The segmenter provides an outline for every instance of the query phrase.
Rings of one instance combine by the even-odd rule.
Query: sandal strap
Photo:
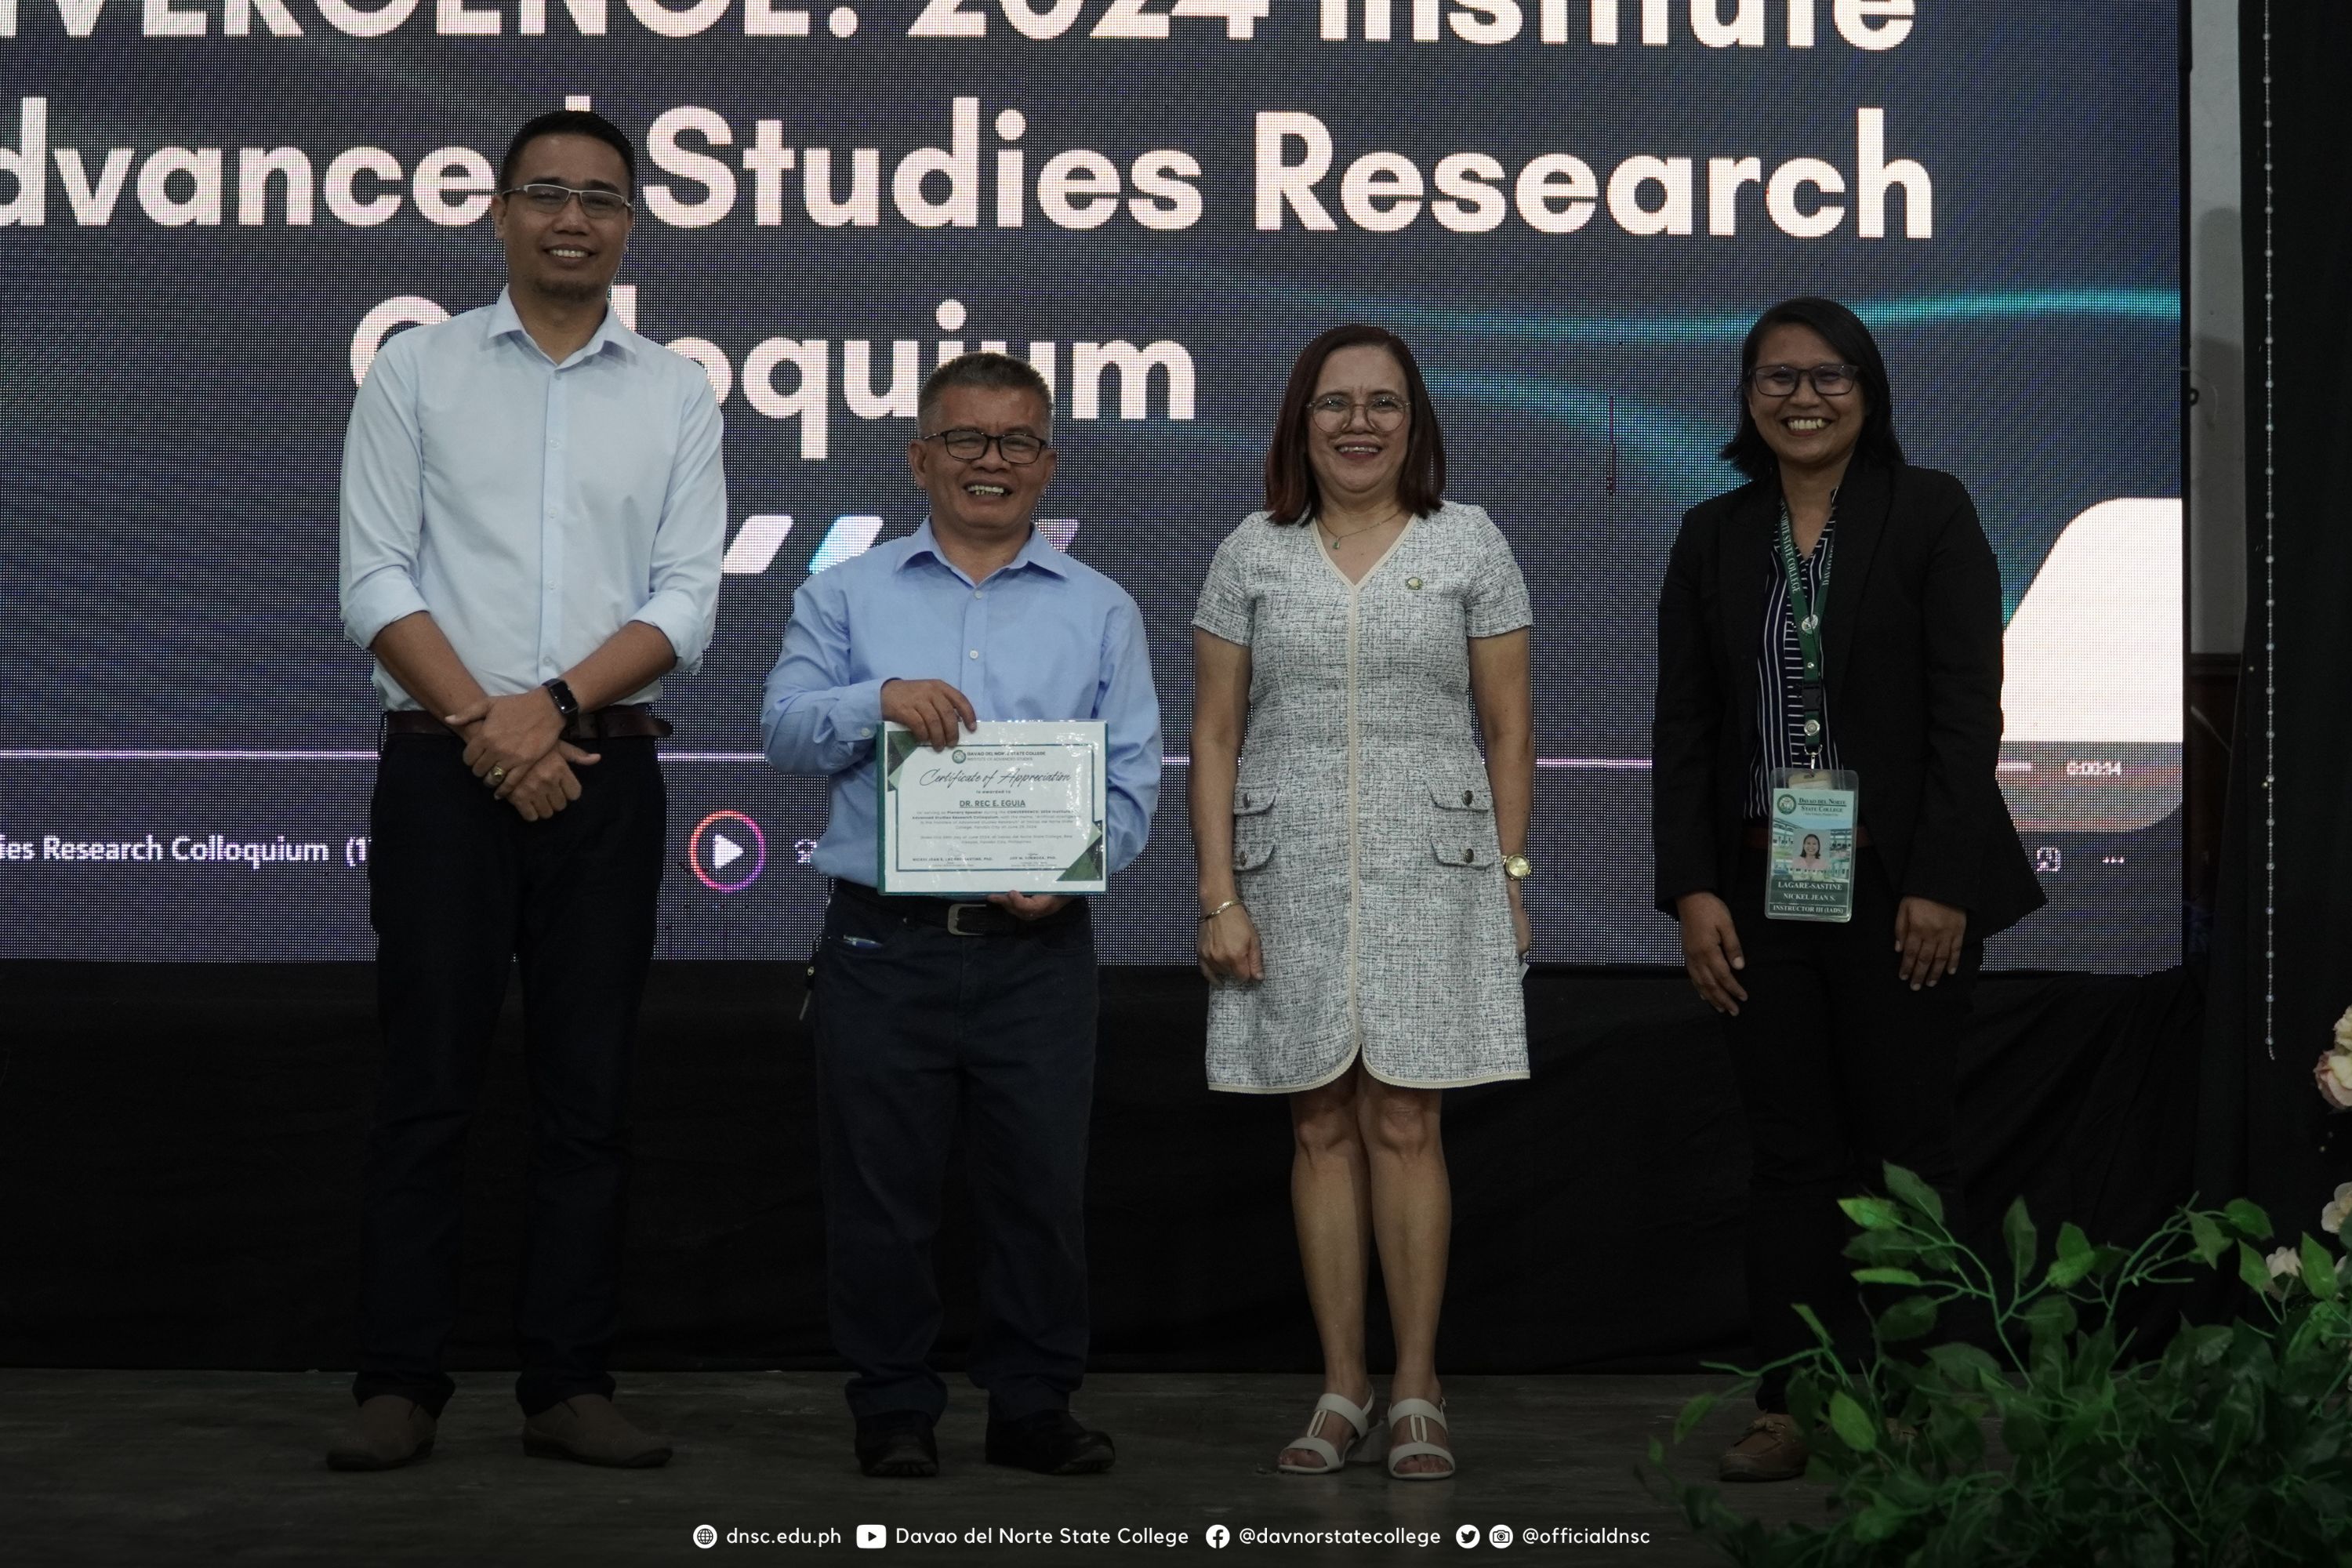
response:
[[[1339,1415],[1347,1421],[1359,1439],[1365,1435],[1371,1426],[1372,1398],[1369,1396],[1365,1405],[1360,1407],[1339,1395],[1327,1393],[1319,1398],[1315,1408],[1315,1415],[1310,1417],[1309,1427],[1310,1433],[1320,1415],[1327,1412]]]
[[[1397,1473],[1400,1461],[1424,1455],[1433,1456],[1444,1459],[1448,1474],[1454,1467],[1454,1458],[1450,1449],[1437,1444],[1423,1442],[1412,1442],[1392,1447],[1389,1451],[1388,1466],[1391,1474]]]
[[[1410,1417],[1419,1417],[1444,1425],[1445,1420],[1444,1405],[1415,1398],[1391,1401],[1388,1413],[1388,1422],[1392,1427],[1398,1421]]]
[[[1323,1437],[1310,1434],[1295,1440],[1286,1447],[1290,1448],[1305,1450],[1314,1454],[1323,1461],[1322,1470],[1335,1471],[1343,1468],[1342,1457],[1335,1446]]]

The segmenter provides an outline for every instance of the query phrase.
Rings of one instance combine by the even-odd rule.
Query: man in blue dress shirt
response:
[[[1101,1472],[1114,1461],[1112,1442],[1069,1415],[1089,1341],[1083,1194],[1096,1040],[1097,973],[1087,900],[1007,891],[976,902],[877,894],[876,738],[887,719],[940,748],[978,721],[1096,721],[1107,723],[1109,868],[1122,870],[1144,847],[1160,774],[1159,712],[1139,611],[1118,584],[1057,552],[1032,525],[1033,511],[1055,469],[1049,388],[1027,363],[984,353],[947,362],[925,382],[908,463],[932,510],[918,532],[817,574],[800,588],[761,713],[766,755],[780,769],[831,776],[829,823],[813,859],[835,879],[814,977],[832,1335],[856,1373],[847,1387],[860,1465],[868,1476],[934,1476],[946,1384],[928,1363],[941,1315],[930,1256],[953,1132],[962,1119],[982,1258],[970,1374],[989,1394],[988,1460],[1058,1475]]]
[[[350,421],[342,471],[341,601],[348,635],[373,653],[385,716],[371,816],[370,883],[385,1056],[365,1164],[364,1306],[355,1423],[328,1450],[334,1468],[381,1470],[425,1456],[452,1384],[439,1361],[457,1313],[460,1162],[488,1041],[517,959],[523,984],[534,1129],[530,1221],[517,1315],[527,1452],[632,1468],[664,1463],[670,1449],[618,1415],[605,1363],[618,1327],[617,1268],[626,1159],[625,1096],[635,1022],[654,940],[667,818],[652,702],[666,674],[697,668],[713,630],[725,513],[719,415],[702,371],[619,324],[606,300],[631,227],[634,154],[626,136],[597,115],[566,111],[533,119],[509,145],[492,209],[509,281],[495,305],[392,338],[371,365]]]

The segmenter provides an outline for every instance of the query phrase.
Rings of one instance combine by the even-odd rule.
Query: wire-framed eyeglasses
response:
[[[1854,390],[1861,367],[1853,364],[1829,363],[1802,367],[1781,363],[1757,365],[1747,376],[1748,385],[1762,395],[1778,398],[1794,395],[1801,382],[1810,381],[1814,392],[1822,396],[1839,396]]]
[[[558,184],[534,182],[499,193],[510,200],[519,198],[535,212],[551,216],[561,213],[571,201],[577,197],[585,215],[593,220],[612,221],[633,210],[631,201],[616,192],[602,189],[577,189]]]
[[[1405,399],[1398,395],[1381,391],[1360,403],[1342,394],[1328,394],[1313,400],[1308,406],[1310,416],[1318,427],[1328,433],[1346,429],[1359,407],[1363,411],[1367,424],[1376,432],[1391,433],[1403,425],[1410,408]]]
[[[1015,430],[993,436],[975,428],[958,427],[924,436],[920,439],[940,442],[950,456],[961,461],[980,461],[992,444],[1007,464],[1025,468],[1038,460],[1050,443],[1026,431]]]

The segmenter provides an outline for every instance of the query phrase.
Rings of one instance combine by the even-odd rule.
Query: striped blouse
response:
[[[1812,749],[1805,743],[1802,654],[1778,547],[1776,531],[1773,540],[1761,644],[1759,648],[1755,746],[1752,752],[1746,811],[1751,820],[1769,817],[1769,772],[1779,768],[1812,767]],[[1818,603],[1831,574],[1835,528],[1835,501],[1832,496],[1831,516],[1810,556],[1800,561],[1799,569],[1809,601]],[[1832,720],[1824,696],[1820,766],[1838,767]]]

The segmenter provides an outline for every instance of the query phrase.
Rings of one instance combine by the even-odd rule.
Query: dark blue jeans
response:
[[[815,1030],[827,1248],[829,1320],[836,1350],[855,1369],[845,1393],[857,1418],[915,1411],[937,1419],[946,1405],[946,1384],[929,1362],[942,1318],[930,1247],[939,1227],[950,1146],[961,1121],[980,1244],[980,1310],[968,1370],[999,1420],[1064,1407],[1082,1379],[1090,1331],[1082,1212],[1097,1039],[1097,983],[1090,913],[1083,900],[1058,919],[1016,933],[958,936],[837,891],[829,907],[815,965]]]
[[[516,1318],[520,1353],[518,1400],[532,1415],[577,1394],[612,1394],[606,1362],[618,1325],[617,1272],[627,1160],[625,1105],[636,1019],[654,941],[666,826],[664,784],[651,738],[597,741],[598,763],[577,769],[583,795],[552,818],[528,824],[464,768],[456,738],[395,736],[383,751],[371,812],[370,884],[384,1058],[364,1170],[362,1345],[354,1395],[404,1394],[437,1415],[454,1387],[440,1362],[457,1313],[462,1156],[493,1028],[518,960],[525,1003],[533,1130],[529,1217]]]

